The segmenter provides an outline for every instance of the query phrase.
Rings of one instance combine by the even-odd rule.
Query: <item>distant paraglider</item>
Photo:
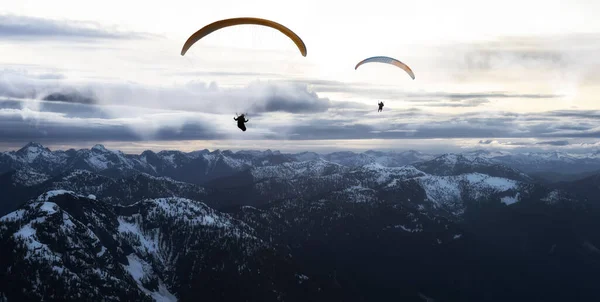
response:
[[[181,51],[181,55],[184,56],[185,54],[192,45],[204,37],[215,31],[226,27],[238,25],[259,25],[274,28],[287,36],[294,42],[304,57],[306,57],[307,53],[306,46],[300,37],[288,28],[276,22],[269,20],[259,18],[245,17],[237,18],[226,19],[214,22],[205,26],[190,36],[184,45]]]
[[[363,60],[358,63],[355,67],[355,70],[360,66],[364,64],[374,62],[390,64],[398,67],[402,69],[414,80],[415,76],[412,70],[407,65],[396,59],[390,57],[382,56],[374,56],[376,57],[371,57]],[[378,107],[378,112],[382,111],[384,105],[382,101],[378,103],[379,109]]]
[[[245,114],[242,114],[238,116],[233,118],[237,123],[238,128],[245,132],[246,130],[245,122],[246,123],[250,120],[245,119]],[[236,114],[237,116],[237,113]]]
[[[413,80],[415,79],[415,76],[413,72],[407,65],[396,59],[390,57],[382,56],[374,56],[376,57],[371,57],[363,60],[358,63],[355,67],[355,70],[360,66],[366,63],[376,62],[390,64],[398,67],[406,71]]]

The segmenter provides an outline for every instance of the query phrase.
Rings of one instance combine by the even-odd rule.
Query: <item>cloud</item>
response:
[[[150,140],[163,141],[189,140],[267,139],[297,141],[316,140],[339,140],[372,139],[389,140],[440,139],[445,140],[468,139],[479,139],[479,145],[525,147],[569,147],[569,141],[576,138],[598,137],[600,129],[593,123],[594,115],[590,112],[580,111],[581,115],[588,117],[575,123],[566,119],[554,111],[539,113],[520,114],[509,112],[476,112],[465,114],[438,114],[415,108],[404,110],[388,110],[379,114],[374,110],[357,109],[349,110],[342,106],[331,106],[327,111],[316,114],[310,112],[281,116],[276,113],[268,115],[251,116],[249,131],[242,133],[235,126],[229,115],[154,108],[131,107],[120,105],[106,105],[27,100],[0,100],[0,127],[6,131],[0,132],[0,141],[12,142],[35,141],[67,142],[88,141],[128,141],[137,142]],[[496,139],[481,138],[506,138],[500,142]],[[556,139],[543,139],[551,137]]]
[[[443,51],[454,56],[460,68],[464,68],[470,71],[498,69],[512,67],[561,69],[571,67],[575,64],[579,64],[582,58],[576,54],[589,54],[600,48],[600,33],[574,33],[566,35],[509,36],[499,37],[494,40],[484,42],[459,44],[452,47],[443,47]]]
[[[524,98],[535,99],[556,98],[561,97],[561,95],[553,94],[514,94],[503,92],[493,92],[471,93],[459,93],[437,92],[432,93],[418,93],[408,94],[408,96],[439,97],[453,99],[471,99],[478,98],[476,99],[487,98]]]
[[[314,113],[326,111],[331,105],[331,101],[325,98],[321,98],[314,92],[308,91],[306,86],[296,85],[284,86],[274,85],[270,85],[262,89],[266,89],[264,100],[256,103],[249,109],[254,112],[274,112],[305,113]]]
[[[252,133],[245,134],[244,138],[279,138],[279,134],[272,128],[268,128],[270,117],[264,117],[264,113],[285,114],[313,114],[327,111],[332,101],[320,97],[305,86],[275,83],[255,83],[246,87],[231,89],[221,89],[214,83],[209,85],[195,82],[182,87],[175,87],[159,89],[133,84],[84,85],[80,87],[70,88],[64,84],[47,91],[59,91],[45,94],[35,93],[43,96],[33,99],[16,99],[0,100],[0,119],[4,124],[2,129],[10,129],[10,133],[0,135],[0,139],[14,140],[19,138],[38,141],[64,138],[69,141],[86,138],[82,133],[89,133],[88,138],[138,141],[143,139],[166,140],[203,140],[236,138],[240,133],[231,119],[235,112],[248,112],[251,120]],[[37,87],[32,84],[32,92]]]
[[[572,99],[576,97],[582,86],[600,84],[600,59],[597,55],[600,50],[600,32],[584,34],[523,36],[519,37],[498,37],[492,40],[482,42],[464,43],[457,43],[441,45],[430,55],[434,67],[443,69],[437,74],[442,74],[448,77],[450,81],[456,81],[464,83],[479,82],[499,82],[520,84],[528,82],[533,86],[547,86],[555,93],[567,98]]]
[[[62,74],[54,73],[45,73],[36,76],[34,76],[41,80],[61,80],[66,79],[66,76]]]
[[[32,73],[24,70],[10,69],[0,70],[0,97],[9,97],[23,99],[38,99],[59,102],[66,102],[88,104],[93,104],[98,101],[93,91],[88,88],[78,88],[61,84],[67,77],[63,74],[55,72],[46,72]]]
[[[493,145],[516,146],[566,146],[570,145],[569,141],[565,140],[550,141],[528,142],[527,141],[515,142],[507,141],[509,142],[503,142],[496,140],[491,140],[487,139],[489,140],[481,140],[480,139],[479,144],[484,145]]]
[[[54,40],[59,39],[95,41],[96,40],[146,39],[156,36],[146,33],[120,31],[114,27],[109,29],[109,27],[95,22],[79,21],[56,20],[25,16],[5,14],[0,16],[0,37],[4,40],[37,40],[41,39]]]
[[[136,107],[211,113],[223,113],[232,114],[236,112],[246,112],[253,115],[258,115],[269,112],[302,113],[315,113],[327,111],[332,105],[331,100],[321,97],[306,85],[285,82],[257,81],[252,83],[245,87],[231,88],[221,88],[214,82],[208,84],[203,82],[192,81],[184,85],[165,87],[152,87],[134,83],[91,82],[83,84],[63,82],[57,82],[47,83],[25,73],[0,71],[0,96],[19,98],[30,98],[43,100],[106,105],[126,105]],[[345,105],[350,107],[350,102]]]
[[[489,99],[483,98],[473,98],[475,99],[455,100],[451,102],[433,101],[425,101],[415,100],[415,102],[423,103],[419,106],[436,107],[476,107],[485,104],[490,103]]]
[[[505,67],[512,65],[535,67],[537,68],[542,67],[548,68],[552,67],[559,68],[564,68],[568,63],[564,54],[558,51],[554,51],[542,49],[500,49],[493,45],[486,45],[479,49],[467,51],[464,55],[464,64],[467,70],[471,71],[475,70],[484,71]]]
[[[92,141],[140,141],[152,139],[159,140],[222,139],[226,134],[213,126],[209,116],[193,116],[182,114],[146,112],[142,114],[132,114],[128,116],[116,117],[106,114],[101,106],[70,103],[59,103],[47,102],[37,110],[33,110],[26,104],[22,104],[21,108],[15,108],[15,101],[0,102],[0,127],[5,130],[0,133],[0,140],[5,141],[26,141],[24,140],[63,142]]]
[[[69,140],[89,138],[138,141],[143,140],[194,140],[261,139],[315,140],[344,139],[436,139],[537,138],[540,146],[561,146],[566,139],[600,136],[600,128],[597,123],[600,111],[564,110],[535,113],[521,113],[485,110],[461,114],[439,113],[425,110],[429,107],[478,107],[491,101],[481,95],[512,97],[510,93],[500,92],[478,93],[424,92],[420,95],[445,96],[441,98],[410,99],[417,108],[393,109],[376,112],[376,106],[357,102],[337,101],[322,97],[307,84],[287,81],[256,81],[244,87],[224,88],[217,84],[192,81],[184,85],[152,87],[134,83],[89,82],[82,84],[63,79],[55,80],[41,79],[37,74],[9,71],[0,74],[0,94],[14,99],[0,101],[0,120],[10,133],[0,135],[0,139],[12,140],[23,139],[40,141],[44,139]],[[235,126],[231,117],[236,113],[249,113],[249,131],[242,133]],[[15,95],[28,97],[16,100]]]
[[[437,100],[442,99],[460,100],[469,99],[551,99],[565,97],[561,94],[521,93],[511,93],[503,91],[489,91],[466,93],[459,93],[439,91],[429,92],[413,92],[396,89],[385,86],[380,86],[364,83],[352,83],[352,84],[334,81],[297,80],[296,82],[305,83],[309,84],[314,87],[317,92],[324,92],[347,93],[372,98],[397,99],[401,97],[406,98],[420,98],[429,99],[433,98]]]
[[[25,70],[13,69],[4,69],[0,71],[0,96],[4,97],[25,98],[34,98],[39,96],[38,93],[44,94],[44,91],[58,86],[57,82],[64,80],[66,77],[60,73],[48,73],[50,72],[34,73]]]
[[[74,103],[87,104],[96,104],[98,101],[96,97],[92,91],[86,91],[82,92],[75,89],[68,90],[63,90],[59,92],[54,92],[47,95],[41,99],[47,101],[62,102]]]
[[[584,118],[588,118],[599,119],[600,117],[600,111],[598,110],[584,110],[586,111],[578,110],[557,110],[559,111],[554,111],[548,114],[551,116],[560,117],[574,118],[577,119]]]
[[[509,112],[489,112],[485,111],[462,114],[438,114],[422,110],[398,112],[388,110],[386,114],[376,114],[357,111],[346,120],[342,117],[327,119],[315,119],[299,126],[289,126],[285,131],[293,140],[312,139],[409,139],[479,139],[487,137],[522,138],[591,138],[600,134],[600,128],[597,123],[593,123],[594,118],[591,112],[579,112],[589,118],[575,122],[554,116],[558,113],[554,111],[538,113],[521,114]],[[565,140],[542,140],[539,145],[565,146]],[[482,145],[491,141],[482,140]]]
[[[193,72],[184,72],[168,73],[173,75],[188,76],[212,76],[235,77],[266,77],[268,76],[281,78],[285,78],[285,76],[281,74],[273,73],[248,72],[238,72],[216,71],[195,71]]]
[[[561,141],[549,141],[539,142],[535,144],[537,145],[541,145],[558,146],[564,146],[569,145],[569,141],[563,140],[559,140]]]

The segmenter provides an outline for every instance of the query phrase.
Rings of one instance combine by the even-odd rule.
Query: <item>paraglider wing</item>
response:
[[[217,21],[205,26],[190,36],[183,46],[181,53],[182,57],[192,45],[204,37],[213,32],[220,29],[231,26],[247,24],[252,25],[259,25],[274,28],[287,36],[295,43],[303,56],[307,56],[307,50],[305,45],[301,38],[288,28],[276,22],[260,18],[244,17],[239,18],[234,18]]]
[[[408,73],[410,77],[414,80],[415,76],[413,72],[407,65],[396,59],[390,57],[382,56],[374,56],[376,57],[371,57],[361,61],[355,66],[355,70],[360,66],[366,63],[376,62],[390,64],[394,65],[402,69]]]

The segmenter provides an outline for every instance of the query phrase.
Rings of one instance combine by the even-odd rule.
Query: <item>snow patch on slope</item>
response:
[[[494,190],[499,190],[504,191],[512,189],[516,189],[517,185],[517,181],[499,177],[494,177],[479,173],[474,173],[470,174],[466,174],[465,177],[472,185],[477,185],[481,187],[488,187],[496,189]]]
[[[464,212],[465,206],[462,201],[466,197],[476,199],[493,194],[505,192],[511,192],[519,187],[520,182],[512,180],[498,177],[494,177],[478,173],[470,173],[456,176],[426,176],[417,178],[417,179],[425,191],[427,197],[436,207],[441,206],[451,210],[455,215],[459,215]],[[501,202],[514,202],[518,201],[518,195],[512,199],[506,198]]]
[[[147,277],[155,275],[151,265],[134,254],[132,253],[127,256],[128,261],[128,265],[122,265],[125,269],[132,277],[136,282],[139,288],[145,293],[151,296],[155,301],[162,302],[176,302],[177,298],[167,289],[163,282],[159,278],[159,285],[157,291],[151,291],[147,289],[143,286],[142,281]]]
[[[501,202],[505,204],[506,205],[511,205],[519,201],[519,193],[518,193],[514,196],[506,196],[501,198]]]
[[[65,194],[69,194],[75,196],[80,196],[72,191],[71,191],[59,189],[60,190],[52,190],[40,195],[37,199],[38,202],[48,201],[53,197]]]
[[[173,198],[161,198],[149,201],[158,205],[150,213],[159,214],[156,212],[159,208],[168,217],[176,219],[181,219],[186,222],[190,222],[199,225],[212,226],[222,228],[231,226],[229,219],[221,215],[218,215],[217,212],[203,203],[188,199],[175,197]]]

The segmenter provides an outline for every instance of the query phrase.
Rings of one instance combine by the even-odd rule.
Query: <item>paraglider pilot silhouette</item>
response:
[[[237,123],[238,128],[242,130],[242,131],[246,131],[246,128],[245,123],[249,121],[245,119],[245,114],[242,114],[238,116],[233,118]],[[237,113],[236,114],[237,116]]]
[[[378,104],[379,107],[378,112],[381,112],[384,105],[384,103],[380,101]]]

